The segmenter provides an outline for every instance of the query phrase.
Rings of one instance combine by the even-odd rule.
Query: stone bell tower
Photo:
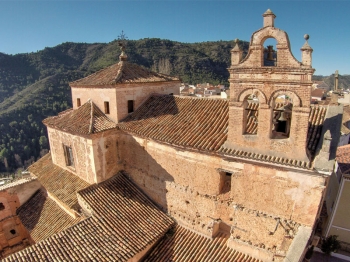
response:
[[[311,67],[311,58],[312,50],[307,41],[309,37],[305,35],[306,42],[301,49],[302,53],[302,62],[297,61],[292,54],[289,39],[286,32],[274,27],[275,14],[269,8],[263,15],[263,27],[252,34],[247,55],[243,60],[238,40],[231,52],[231,65],[229,69],[230,76],[229,80],[230,84],[229,124],[228,137],[224,147],[249,152],[255,152],[260,154],[293,159],[297,161],[308,161],[306,146],[312,82],[311,78],[315,70]],[[276,39],[276,51],[272,46],[264,47],[264,41],[270,38]]]

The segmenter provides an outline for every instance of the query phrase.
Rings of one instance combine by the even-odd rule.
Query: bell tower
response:
[[[309,36],[305,35],[306,42],[301,49],[302,53],[302,62],[297,61],[292,54],[289,39],[286,32],[274,27],[275,14],[269,9],[263,15],[263,27],[252,34],[247,55],[242,60],[242,51],[239,45],[239,41],[235,39],[235,45],[231,52],[231,65],[229,69],[230,94],[228,139],[224,146],[227,148],[277,157],[291,158],[297,161],[309,161],[306,146],[311,95],[312,77],[314,70],[311,65],[311,59],[312,49],[307,42]],[[276,50],[271,46],[264,47],[264,43],[269,37],[276,40]]]

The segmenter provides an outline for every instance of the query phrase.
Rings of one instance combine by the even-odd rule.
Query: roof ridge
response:
[[[121,61],[117,64],[120,64],[120,66],[117,72],[117,74],[114,81],[115,81],[116,84],[121,78],[123,73],[123,71],[125,67],[125,61]]]
[[[94,120],[93,107],[93,103],[90,98],[87,103],[90,103],[90,122],[89,129],[88,133],[90,134],[93,133],[93,124]]]

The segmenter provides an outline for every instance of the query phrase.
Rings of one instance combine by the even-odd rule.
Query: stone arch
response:
[[[287,90],[278,90],[274,92],[273,92],[270,97],[269,102],[270,107],[273,107],[273,102],[278,96],[283,95],[287,95],[292,98],[293,103],[293,107],[301,107],[302,105],[301,100],[297,94],[295,92]]]
[[[240,62],[241,64],[252,59],[252,63],[256,59],[261,59],[263,50],[264,49],[263,45],[267,38],[271,38],[275,39],[277,44],[276,45],[276,50],[281,57],[285,57],[276,64],[279,66],[283,66],[288,64],[290,66],[292,65],[298,68],[301,64],[294,56],[291,51],[289,38],[286,32],[280,29],[272,27],[265,27],[255,31],[251,37],[250,45],[247,56]]]
[[[290,45],[290,44],[288,36],[286,32],[280,29],[276,28],[265,27],[253,33],[253,34],[251,38],[251,45],[262,45],[265,41],[266,39],[270,38],[274,38],[276,41],[278,45],[282,45],[288,47],[289,49]]]
[[[258,89],[254,88],[250,88],[242,91],[238,96],[238,100],[239,102],[243,102],[246,97],[252,94],[255,94],[259,100],[259,103],[262,104],[266,104],[267,102],[267,101],[266,97],[264,93]]]

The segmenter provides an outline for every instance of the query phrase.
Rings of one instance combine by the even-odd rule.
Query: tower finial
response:
[[[302,63],[303,65],[311,67],[312,61],[312,54],[313,50],[308,43],[308,41],[310,37],[307,33],[306,35],[305,33],[304,38],[306,41],[302,47],[301,49],[302,53]]]
[[[120,59],[120,61],[125,61],[127,60],[127,56],[125,52],[126,47],[128,38],[127,37],[123,30],[122,30],[121,34],[118,37],[118,46],[120,46],[121,51],[122,51],[119,57]]]
[[[264,19],[263,20],[263,26],[266,27],[271,26],[269,27],[274,27],[274,20],[276,17],[276,16],[269,8],[263,15]]]

